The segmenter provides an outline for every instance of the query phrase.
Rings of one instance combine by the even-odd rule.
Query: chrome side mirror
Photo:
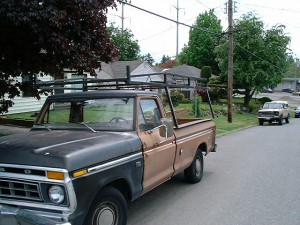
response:
[[[173,136],[174,132],[173,127],[173,123],[172,119],[164,118],[163,118],[160,120],[162,125],[159,128],[159,132],[161,137],[169,138],[169,137]]]

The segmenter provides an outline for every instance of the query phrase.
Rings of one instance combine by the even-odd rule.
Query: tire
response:
[[[279,123],[279,125],[283,125],[283,119],[281,115],[278,121]]]
[[[192,183],[197,183],[201,181],[203,173],[203,156],[201,150],[198,150],[194,159],[192,163],[188,168],[184,170],[184,175],[187,182]]]
[[[288,123],[289,123],[289,117],[287,117],[286,119],[285,117],[285,122]]]
[[[108,187],[101,191],[98,195],[93,202],[91,206],[87,215],[85,225],[126,225],[127,219],[127,204],[125,199],[121,192],[115,188],[111,187]]]
[[[264,122],[263,120],[259,119],[259,125],[262,126]]]

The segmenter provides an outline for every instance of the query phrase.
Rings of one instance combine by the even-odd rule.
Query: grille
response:
[[[37,201],[42,201],[41,195],[39,191],[39,187],[38,184],[34,183],[24,182],[20,181],[6,180],[0,179],[0,197],[3,199],[9,199]]]
[[[262,115],[271,116],[275,114],[272,112],[263,112]]]

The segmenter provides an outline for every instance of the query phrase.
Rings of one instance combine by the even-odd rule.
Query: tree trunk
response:
[[[255,92],[255,91],[250,90],[252,89],[245,89],[244,104],[244,105],[247,109],[249,106],[249,104]]]

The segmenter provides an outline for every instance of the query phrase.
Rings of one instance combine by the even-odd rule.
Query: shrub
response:
[[[177,106],[184,101],[185,97],[184,99],[184,94],[179,91],[175,90],[171,90],[170,95],[174,108],[175,107]],[[163,100],[164,104],[168,103],[165,92],[163,95]]]
[[[196,95],[195,95],[193,100],[192,109],[191,115],[194,115],[195,117],[199,117],[203,116],[203,114],[200,109],[200,97]]]
[[[256,100],[262,104],[262,105],[266,103],[267,102],[269,102],[273,100],[267,97],[263,97]]]
[[[219,102],[221,98],[223,98],[225,94],[226,97],[226,90],[217,88],[213,88],[208,90],[211,102]],[[201,96],[203,102],[209,102],[207,93],[205,89],[199,89],[197,92],[199,96]]]

